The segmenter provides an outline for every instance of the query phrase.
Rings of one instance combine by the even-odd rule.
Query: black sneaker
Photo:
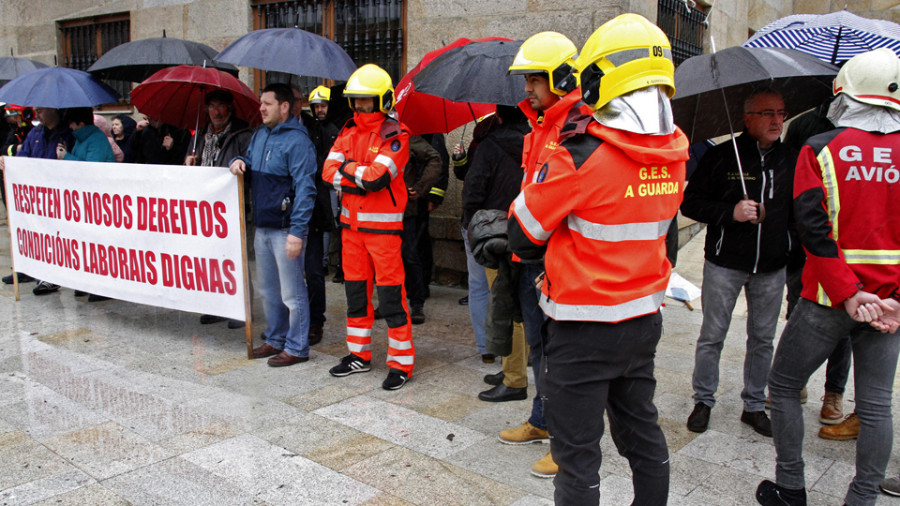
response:
[[[687,421],[687,429],[696,433],[703,433],[708,429],[711,407],[701,402],[695,404],[695,406]]]
[[[207,314],[203,314],[200,318],[200,323],[204,325],[212,324],[227,320],[227,318],[220,316]]]
[[[757,488],[755,497],[758,503],[764,506],[807,506],[806,489],[788,489],[780,486],[769,480],[763,480]]]
[[[18,277],[18,282],[21,283],[30,282],[36,280],[34,278],[26,274],[22,273],[15,273]],[[9,275],[2,278],[2,282],[5,284],[13,284],[14,282],[13,275]]]
[[[58,291],[61,286],[44,281],[39,281],[33,290],[33,294],[37,296],[44,295]]]
[[[464,297],[463,297],[458,300],[458,304],[461,305],[465,306],[469,304],[469,298],[470,297],[466,296]]]
[[[387,377],[382,384],[383,389],[388,390],[396,390],[401,388],[408,380],[408,375],[404,372],[397,369],[391,368]]]
[[[743,411],[740,420],[744,423],[749,425],[758,433],[767,437],[772,437],[772,430],[771,423],[768,417],[765,413],[765,411],[757,411],[753,412]]]
[[[371,369],[369,360],[368,362],[351,353],[341,359],[340,363],[329,370],[330,374],[336,377],[343,377],[355,373],[367,372]]]
[[[373,312],[373,316],[375,320],[383,319],[384,317],[381,313],[379,308],[374,308]]]
[[[426,320],[422,306],[416,306],[411,308],[410,313],[410,319],[412,324],[417,325],[425,323],[425,319]]]

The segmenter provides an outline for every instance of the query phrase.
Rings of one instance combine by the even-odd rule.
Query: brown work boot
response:
[[[827,425],[835,425],[840,424],[844,417],[842,406],[842,395],[840,394],[826,391],[824,396],[819,419],[820,423]]]
[[[540,443],[545,441],[549,441],[549,435],[547,430],[535,427],[527,421],[518,428],[501,431],[499,438],[501,443],[513,445],[517,445],[533,443]]]
[[[555,477],[559,469],[552,457],[551,452],[548,451],[548,453],[534,465],[531,472],[533,476],[541,478],[551,478]]]
[[[859,420],[855,412],[849,415],[844,421],[837,425],[823,426],[818,433],[819,437],[825,439],[842,441],[855,439],[859,437],[860,424]]]

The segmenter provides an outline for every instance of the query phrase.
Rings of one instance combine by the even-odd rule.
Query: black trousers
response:
[[[599,471],[602,459],[600,444],[604,431],[604,411],[608,413],[611,435],[620,454],[628,459],[633,475],[634,505],[666,505],[669,486],[669,458],[665,437],[657,422],[658,413],[653,402],[656,381],[653,375],[656,347],[661,336],[662,316],[658,313],[616,323],[582,322],[549,320],[545,327],[544,359],[540,385],[544,400],[544,412],[551,438],[551,452],[560,469],[555,479],[555,503],[569,505],[599,505]]]

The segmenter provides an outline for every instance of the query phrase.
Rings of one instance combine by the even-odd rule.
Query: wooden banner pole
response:
[[[252,312],[249,273],[248,253],[247,249],[244,195],[244,178],[243,174],[238,174],[238,199],[240,219],[240,234],[242,258],[242,268],[245,304],[245,332],[247,347],[247,355],[248,359],[252,359],[253,342],[252,325]]]

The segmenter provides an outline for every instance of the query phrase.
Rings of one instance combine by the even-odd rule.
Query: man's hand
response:
[[[240,159],[236,159],[230,166],[229,168],[232,174],[236,175],[244,173],[246,169],[246,165],[244,161]]]
[[[186,156],[185,160],[184,165],[191,166],[197,165],[197,161],[198,157],[195,153],[190,155]]]
[[[883,315],[878,319],[870,322],[871,326],[884,333],[896,333],[900,326],[900,303],[894,299],[882,299],[881,306],[884,311]]]
[[[883,299],[874,294],[862,291],[858,291],[852,296],[844,301],[845,309],[849,316],[857,321],[869,323],[881,317],[883,313],[883,309],[880,303]]]
[[[147,127],[149,125],[149,121],[145,116],[145,118],[138,122],[137,121],[136,127],[136,131],[140,131]]]
[[[290,260],[291,259],[297,258],[302,250],[303,243],[301,238],[296,237],[290,234],[288,234],[285,247],[287,256]]]
[[[428,212],[432,212],[438,208],[439,206],[440,205],[434,202],[430,201],[428,203]]]
[[[465,158],[466,153],[461,140],[460,143],[455,145],[453,149],[452,158],[457,161]]]
[[[411,200],[417,200],[419,197],[418,193],[412,188],[408,188],[408,199]]]
[[[162,147],[167,150],[171,150],[174,144],[174,138],[169,135],[167,135],[163,138]]]
[[[67,154],[67,150],[64,144],[60,142],[57,146],[56,150],[57,158],[60,160],[64,159],[65,155]]]
[[[746,199],[748,200],[742,200],[735,205],[733,213],[733,219],[737,222],[744,222],[753,221],[758,218],[758,203],[752,200]]]

